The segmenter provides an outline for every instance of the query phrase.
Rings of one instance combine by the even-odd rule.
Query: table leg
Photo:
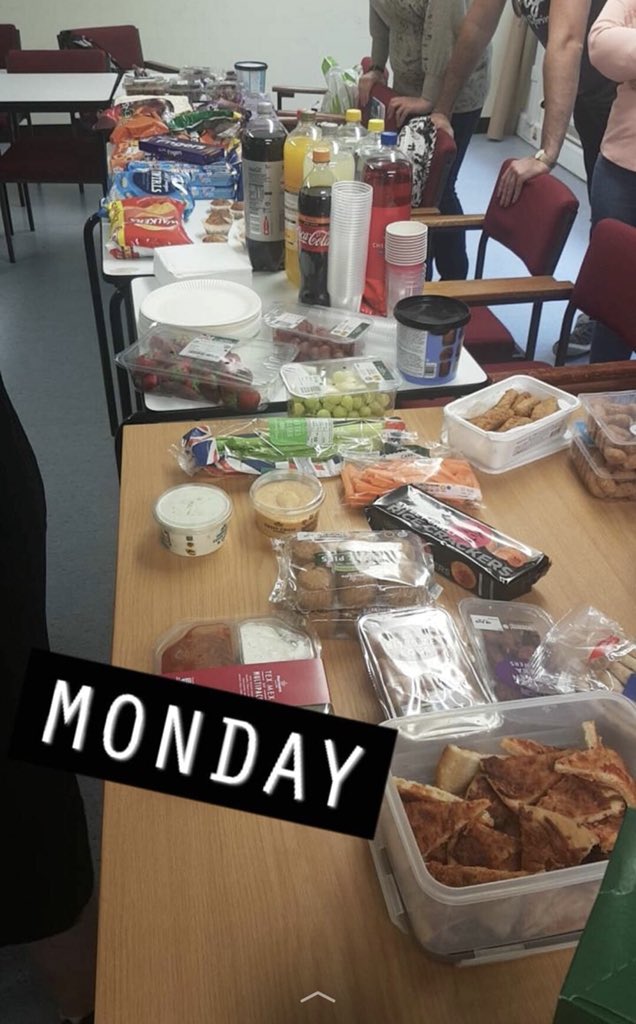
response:
[[[6,183],[0,182],[0,207],[5,235],[6,244],[10,262],[15,263],[16,261],[12,238],[13,228],[7,194]]]
[[[94,232],[101,219],[100,214],[94,213],[85,223],[83,235],[88,274],[102,368],[111,435],[115,436],[118,424],[118,418],[111,364],[111,355],[104,313],[95,246]]]

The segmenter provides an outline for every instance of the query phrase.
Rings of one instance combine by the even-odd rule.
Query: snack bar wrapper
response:
[[[182,202],[184,206],[184,219],[187,220],[194,207],[194,201],[189,188],[189,172],[183,168],[178,169],[173,167],[166,169],[149,162],[140,161],[129,163],[128,169],[114,172],[109,197],[111,201],[131,198],[164,197]]]
[[[361,532],[299,533],[289,539],[273,541],[278,561],[278,577],[269,600],[301,615],[314,625],[353,626],[360,615],[375,608],[404,608],[430,604],[439,594],[439,588],[434,581],[432,560],[424,544],[415,536],[404,529],[377,533]]]
[[[112,257],[120,259],[140,258],[152,255],[156,247],[191,244],[191,240],[184,228],[185,203],[177,200],[150,196],[141,198],[131,198],[113,201],[105,204],[111,228],[111,235],[107,249]]]
[[[411,530],[430,544],[436,570],[439,574],[483,598],[509,600],[525,594],[548,570],[551,563],[545,554],[505,535],[492,527],[460,511],[451,508],[415,487],[408,485],[392,491],[364,510],[368,521],[373,530],[398,529]]]
[[[588,606],[574,609],[552,627],[528,663],[520,679],[521,684],[530,692],[543,695],[603,689],[613,690],[636,700],[636,641],[628,636],[620,625],[595,608]]]

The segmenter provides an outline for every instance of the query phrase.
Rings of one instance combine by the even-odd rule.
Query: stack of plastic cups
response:
[[[390,316],[395,306],[401,299],[422,293],[425,279],[428,231],[426,226],[415,221],[398,221],[387,226],[385,238],[386,283],[387,293],[387,309]]]
[[[361,182],[337,181],[332,185],[330,236],[328,264],[328,289],[331,305],[357,312],[360,308],[364,288],[373,194],[372,186]]]

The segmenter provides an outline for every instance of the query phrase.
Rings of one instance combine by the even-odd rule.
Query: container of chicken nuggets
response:
[[[569,442],[568,424],[571,416],[581,405],[578,398],[541,381],[525,375],[516,375],[482,390],[477,394],[463,397],[447,405],[444,410],[444,425],[447,442],[455,449],[462,452],[478,469],[488,473],[501,473],[547,456],[566,447]]]
[[[628,806],[636,806],[636,706],[622,695],[599,691],[494,704],[390,720],[382,724],[398,734],[372,853],[390,916],[396,925],[413,936],[430,956],[450,962],[472,965],[517,957],[573,944],[585,925]]]

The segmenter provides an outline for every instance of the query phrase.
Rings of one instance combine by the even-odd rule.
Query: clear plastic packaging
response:
[[[394,409],[400,381],[396,373],[380,359],[354,358],[300,364],[287,364],[282,367],[281,374],[288,396],[288,415],[295,417],[312,416],[326,418],[342,419],[351,416],[363,418],[384,417]]]
[[[280,702],[323,712],[332,711],[328,686],[321,660],[321,648],[318,639],[302,628],[275,617],[254,617],[241,620],[188,620],[177,624],[159,638],[154,651],[154,669],[156,673],[183,681],[248,696]]]
[[[256,338],[238,341],[180,328],[161,327],[156,324],[135,343],[116,356],[116,363],[128,371],[137,390],[143,393],[180,398],[241,413],[255,412],[266,407],[280,386],[279,377],[280,366],[295,352],[295,346],[281,346]]]
[[[428,607],[405,611],[369,613],[358,621],[358,632],[368,670],[384,712],[389,717],[420,714],[424,712],[449,710],[492,702],[494,696],[478,679],[452,618],[446,610],[438,607]]]
[[[467,512],[476,512],[482,505],[482,494],[478,479],[467,461],[438,446],[433,446],[428,450],[417,445],[415,449],[380,455],[353,452],[345,456],[341,474],[343,486],[343,503],[350,508],[364,508],[378,498],[403,485],[412,484],[449,505]]]
[[[613,469],[636,470],[636,391],[630,391],[587,394],[580,398],[586,414],[586,422],[591,439],[600,451],[609,467]]]
[[[553,694],[604,689],[621,692],[636,699],[636,641],[628,636],[620,625],[592,606],[574,608],[552,627],[528,663],[520,678],[521,684],[532,693]]]
[[[285,537],[301,531],[313,531],[317,527],[319,512],[325,497],[324,489],[315,475],[303,473],[295,469],[283,469],[260,475],[251,486],[249,496],[254,513],[257,527],[261,533],[271,538]]]
[[[630,470],[607,463],[600,449],[588,441],[585,435],[578,434],[573,437],[570,452],[575,469],[588,491],[596,497],[608,500],[636,500],[636,465]]]
[[[451,888],[435,880],[427,870],[394,782],[389,780],[373,847],[374,861],[393,922],[406,931],[409,925],[417,941],[431,956],[453,962],[477,964],[506,959],[576,941],[587,920],[606,868],[605,861],[462,888]],[[449,743],[489,755],[501,754],[500,740],[505,737],[520,737],[559,747],[584,748],[583,722],[593,721],[604,744],[620,753],[632,775],[636,774],[636,707],[621,696],[606,692],[539,698],[400,719],[384,723],[398,732],[391,770],[393,776],[433,785],[440,754]]]
[[[481,678],[488,683],[497,700],[516,700],[532,695],[520,685],[520,678],[531,658],[553,625],[553,621],[546,612],[534,605],[519,602],[487,601],[476,598],[469,598],[460,602],[459,609],[466,632],[474,651]]]
[[[376,351],[379,345],[385,345],[388,351],[395,348],[396,323],[384,319],[329,307],[307,306],[291,303],[273,305],[264,315],[264,323],[273,330],[273,341],[298,344],[297,362],[312,362],[329,359],[340,359],[363,355],[369,342]]]
[[[429,603],[440,592],[432,579],[433,564],[420,540],[406,531],[389,531],[376,533],[358,532],[301,533],[292,538],[273,542],[278,561],[278,577],[269,600],[305,616],[312,622],[355,621],[363,612],[376,608],[407,607]]]
[[[485,598],[510,600],[525,594],[550,568],[550,560],[545,554],[505,535],[496,529],[461,511],[451,508],[415,487],[408,485],[392,491],[366,508],[365,514],[372,529],[410,529],[430,544],[436,571],[465,589]]]

